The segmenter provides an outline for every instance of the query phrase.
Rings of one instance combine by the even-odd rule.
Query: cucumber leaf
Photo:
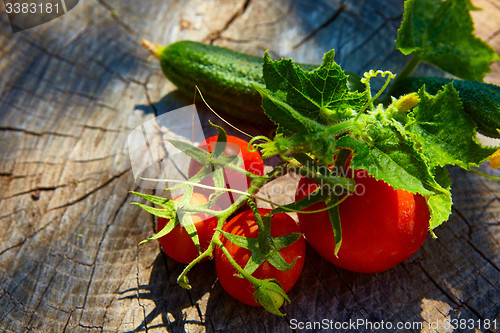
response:
[[[472,166],[478,166],[497,150],[492,147],[483,147],[476,138],[476,124],[469,114],[465,112],[458,93],[451,82],[434,96],[427,94],[424,88],[419,91],[420,101],[409,116],[409,121],[405,128],[406,132],[414,136],[414,141],[419,142],[419,148],[429,161],[431,167],[451,165],[457,165],[468,170]]]
[[[267,52],[264,57],[263,70],[263,75],[268,93],[266,97],[270,95],[292,108],[300,115],[323,125],[328,125],[352,115],[352,111],[360,108],[366,103],[367,97],[366,93],[350,92],[348,85],[348,77],[334,59],[335,51],[331,50],[324,55],[322,66],[312,71],[304,71],[290,59],[283,59],[278,61],[272,60]],[[286,130],[297,131],[295,123],[301,119],[296,115],[291,119],[282,115],[284,107],[278,104],[274,107],[268,103],[263,105],[266,115],[279,126]],[[261,94],[263,90],[256,87]]]
[[[395,189],[402,189],[413,193],[417,193],[426,197],[430,212],[430,225],[432,229],[446,221],[451,213],[451,193],[449,189],[444,188],[437,182],[433,173],[428,164],[428,160],[416,149],[414,144],[409,137],[404,137],[392,123],[383,123],[376,121],[367,126],[368,140],[354,138],[350,136],[344,136],[337,141],[337,146],[351,149],[354,154],[350,166],[355,169],[364,169],[376,179],[385,181]]]
[[[303,115],[297,110],[282,100],[279,92],[271,92],[270,90],[264,89],[254,84],[255,89],[262,95],[262,106],[266,113],[273,122],[279,126],[279,131],[289,134],[298,133],[310,133],[320,132],[325,130],[325,126],[315,120]]]
[[[351,167],[355,169],[364,169],[378,180],[382,179],[395,189],[403,189],[413,193],[418,193],[424,195],[428,195],[433,193],[433,188],[440,189],[441,187],[437,184],[422,155],[414,148],[412,143],[404,139],[394,127],[388,126],[382,126],[378,123],[374,122],[369,127],[369,133],[373,140],[372,142],[347,136],[340,138],[337,143],[338,146],[351,149],[354,154],[351,161]]]
[[[447,72],[466,80],[482,81],[486,73],[491,72],[489,63],[500,60],[500,57],[490,45],[474,35],[474,28],[472,19],[469,11],[478,9],[471,4],[470,0],[406,0],[402,24],[398,32],[398,38],[395,46],[405,55],[413,53],[420,59],[438,67]]]

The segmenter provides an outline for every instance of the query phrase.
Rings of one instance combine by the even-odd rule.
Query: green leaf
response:
[[[304,133],[324,131],[326,127],[318,122],[303,115],[281,99],[279,95],[272,92],[259,86],[253,85],[262,97],[262,106],[271,120],[281,128],[284,129],[290,133]]]
[[[441,187],[447,190],[451,190],[451,186],[452,184],[449,173],[446,168],[442,167],[435,167],[433,172],[436,180]]]
[[[339,206],[334,206],[328,210],[328,213],[332,227],[334,235],[335,245],[334,253],[338,258],[338,253],[340,249],[342,242],[342,234],[341,221],[339,211]],[[325,203],[328,207],[332,203],[336,203],[340,200],[338,196],[332,195],[331,199]]]
[[[434,96],[428,95],[422,87],[419,92],[420,102],[409,115],[409,121],[405,128],[406,132],[414,136],[414,141],[419,142],[419,148],[429,161],[431,168],[436,166],[457,165],[468,170],[472,166],[478,166],[497,150],[496,148],[484,147],[476,140],[476,124],[470,115],[464,111],[459,95],[451,82]]]
[[[169,221],[164,228],[157,233],[155,235],[140,242],[140,244],[153,240],[158,239],[162,237],[167,234],[174,229],[174,228],[179,222],[177,214],[174,207],[174,210],[168,209],[160,209],[151,207],[138,203],[131,203],[140,207],[149,213],[158,217],[168,219]]]
[[[424,195],[433,193],[432,188],[441,189],[434,179],[423,157],[413,146],[413,144],[402,137],[395,127],[389,124],[385,126],[376,121],[368,126],[368,133],[372,141],[370,142],[360,139],[356,139],[349,136],[345,136],[338,140],[338,146],[352,149],[354,153],[351,163],[351,167],[355,169],[365,169],[377,179],[382,179],[395,189],[403,189],[415,193],[419,193]]]
[[[176,140],[170,139],[172,140],[168,140],[174,147],[183,152],[204,166],[209,165],[210,163],[210,154],[206,151],[200,148],[188,143],[183,141]]]
[[[198,252],[201,253],[200,242],[199,244],[199,239],[196,228],[192,220],[192,217],[193,213],[184,213],[182,215],[180,223],[182,227],[184,227],[194,244],[197,248]]]
[[[469,0],[407,0],[405,4],[405,8],[402,25],[399,30],[396,46],[402,53],[406,55],[413,53],[420,59],[438,67],[454,75],[467,80],[482,81],[486,73],[491,72],[489,63],[500,60],[500,57],[491,46],[474,35],[474,26],[469,11],[475,9]]]
[[[130,204],[138,206],[143,209],[149,213],[158,217],[164,218],[167,219],[174,219],[176,215],[176,213],[175,208],[171,210],[172,209],[164,209],[151,207],[140,203],[134,202]]]
[[[275,208],[271,213],[274,214],[283,212],[284,213],[290,212],[290,210],[298,211],[303,210],[308,207],[316,203],[325,201],[328,199],[329,195],[324,192],[319,186],[315,190],[299,200],[283,206]],[[291,209],[289,210],[285,208]]]
[[[258,239],[256,238],[250,238],[242,236],[232,234],[222,230],[220,232],[232,243],[238,246],[246,249],[252,251],[258,248]]]
[[[133,191],[129,192],[140,197],[150,202],[163,208],[170,209],[175,211],[175,203],[170,199],[160,197],[156,196]]]
[[[447,221],[451,213],[452,205],[453,204],[452,199],[451,193],[444,193],[440,194],[438,193],[432,196],[427,199],[427,203],[429,208],[431,218],[430,221],[430,229],[431,231],[435,228],[442,224],[443,222]]]
[[[227,143],[227,136],[225,130],[221,127],[212,123],[210,124],[214,127],[217,128],[218,132],[217,142],[214,148],[211,149],[213,158],[217,158],[220,156],[224,156],[225,154],[226,147]]]
[[[360,108],[366,101],[366,93],[350,92],[348,85],[348,77],[340,67],[334,61],[334,49],[324,54],[323,65],[313,71],[305,71],[295,65],[292,59],[285,59],[278,61],[272,60],[266,51],[263,67],[263,74],[267,89],[273,97],[291,107],[297,113],[308,119],[323,125],[327,125],[351,115],[352,110]],[[296,119],[288,119],[282,116],[282,110],[269,105],[263,107],[266,113],[271,119],[281,127],[299,132],[296,128]]]
[[[291,233],[286,235],[277,237],[273,237],[273,241],[275,249],[278,251],[287,247],[294,243],[301,237],[301,233]],[[278,269],[283,270],[285,269],[281,269],[277,267]]]
[[[451,192],[440,185],[436,180],[425,157],[414,147],[414,143],[407,137],[403,137],[391,123],[382,124],[376,121],[367,127],[369,135],[367,141],[346,136],[338,140],[338,146],[345,147],[353,150],[354,154],[350,166],[355,169],[364,169],[378,180],[383,180],[395,189],[402,189],[414,193],[418,193],[426,197],[431,216],[430,227],[434,228],[446,221],[451,212]]]
[[[449,173],[446,168],[438,166],[434,168],[433,172],[436,182],[447,192],[440,194],[436,194],[428,198],[427,202],[431,216],[430,225],[430,230],[433,236],[436,237],[432,231],[432,230],[440,225],[444,221],[448,220],[450,214],[452,210],[452,204],[451,187],[452,183],[450,178]]]

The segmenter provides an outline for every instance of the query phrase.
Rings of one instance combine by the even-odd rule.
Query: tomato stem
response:
[[[220,240],[221,239],[217,239],[215,242],[216,245],[219,246],[233,267],[246,279],[254,285],[256,289],[262,284],[261,280],[254,277],[243,269],[234,259],[226,248]]]
[[[468,170],[470,171],[486,178],[498,181],[500,181],[500,177],[498,177],[490,175],[487,174],[471,168],[471,169]]]
[[[249,205],[253,212],[255,220],[258,226],[258,237],[260,249],[264,252],[268,252],[272,247],[271,240],[271,230],[270,232],[271,225],[270,220],[271,222],[270,216],[261,216],[255,203],[251,200],[247,200]]]

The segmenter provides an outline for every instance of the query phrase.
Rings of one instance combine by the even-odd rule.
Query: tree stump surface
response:
[[[455,332],[500,332],[500,183],[452,167],[454,207],[450,221],[436,229],[437,239],[429,238],[413,257],[388,271],[376,274],[355,274],[331,265],[308,246],[305,268],[295,287],[289,293],[292,303],[284,307],[286,317],[273,316],[261,308],[247,306],[231,298],[218,283],[213,262],[198,264],[189,274],[192,290],[182,289],[175,281],[184,267],[162,253],[157,241],[138,244],[155,233],[155,218],[130,203],[142,201],[128,191],[141,190],[134,181],[126,140],[133,129],[165,112],[191,104],[193,98],[181,96],[163,76],[158,65],[140,45],[141,38],[165,45],[183,39],[200,41],[258,55],[268,49],[273,57],[293,57],[297,62],[320,63],[323,53],[335,47],[337,61],[343,68],[361,74],[368,69],[401,70],[407,60],[393,46],[402,17],[403,2],[398,0],[371,1],[245,0],[147,0],[143,1],[87,0],[57,20],[12,35],[3,4],[0,10],[0,231],[0,332],[303,332],[295,324],[358,321],[405,323],[413,326],[392,332],[453,332],[442,325],[446,319],[473,320],[477,329],[459,328]],[[496,0],[475,0],[474,4],[484,9],[473,14],[478,34],[500,52],[500,3]],[[254,134],[268,134],[267,130],[229,118],[233,123]],[[496,63],[485,81],[500,84],[500,63]],[[206,121],[214,117],[200,105],[205,135],[214,134]],[[437,72],[430,66],[420,66],[418,72],[427,75]],[[484,329],[484,320],[497,320],[497,328]],[[349,331],[379,332],[376,326]],[[272,198],[285,203],[294,193]],[[480,170],[500,176],[485,164]],[[285,184],[297,181],[296,177],[279,180]],[[311,331],[348,331],[317,328]],[[438,320],[441,324],[438,331],[431,327]]]

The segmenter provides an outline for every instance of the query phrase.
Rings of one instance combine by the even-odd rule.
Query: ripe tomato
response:
[[[243,159],[244,169],[257,175],[264,175],[264,165],[259,152],[250,152],[248,149],[248,142],[245,141],[237,137],[228,135],[225,152],[226,155],[239,155]],[[236,171],[224,168],[224,173],[226,188],[234,189],[242,191],[246,191],[252,182],[244,175]],[[239,194],[227,193],[219,197],[218,204],[223,210],[228,207],[238,198]],[[218,134],[207,139],[198,146],[199,147],[210,153],[214,150],[218,139]],[[188,172],[188,177],[190,178],[196,174],[203,166],[195,160],[191,160]],[[202,184],[210,186],[215,186],[210,175],[200,182]],[[204,193],[208,195],[214,192],[210,190],[204,191]]]
[[[280,250],[279,252],[285,261],[290,264],[296,257],[297,259],[293,267],[288,271],[281,271],[276,268],[267,262],[262,263],[252,276],[261,279],[273,278],[279,281],[282,286],[285,293],[289,291],[297,280],[302,270],[305,258],[305,242],[302,236],[299,239],[289,246]],[[249,305],[258,306],[261,305],[254,300],[253,294],[255,290],[254,285],[245,279],[236,277],[237,271],[230,263],[224,253],[217,247],[215,253],[215,260],[217,275],[220,282],[224,289],[232,296],[240,301]],[[250,238],[256,238],[258,233],[258,227],[253,213],[250,209],[241,213],[229,221],[222,229],[229,233]],[[283,213],[278,213],[273,216],[271,222],[271,236],[276,237],[283,236],[292,233],[301,233],[300,229],[296,222],[289,216]],[[251,251],[237,246],[222,236],[222,242],[232,256],[239,265],[244,268],[251,255]],[[272,210],[269,209],[259,209],[259,212],[262,216]]]
[[[162,248],[167,255],[178,262],[185,263],[189,263],[197,257],[199,253],[191,238],[183,226],[179,223],[167,234],[159,239]],[[217,226],[218,221],[216,217],[206,214],[200,214],[193,214],[191,218],[196,228],[199,239],[201,252],[205,251],[208,247]],[[191,200],[191,204],[200,205],[204,204],[208,202],[207,198],[203,194],[197,193],[193,193]],[[158,218],[158,231],[162,230],[170,220],[163,218]],[[177,202],[181,201],[182,195],[172,199]]]
[[[345,269],[357,272],[370,273],[380,272],[391,268],[412,256],[422,245],[427,235],[429,227],[429,211],[425,200],[422,196],[402,190],[395,190],[382,180],[378,181],[363,170],[358,170],[353,173],[357,186],[357,191],[339,205],[339,209],[342,231],[342,242],[337,258],[334,253],[334,236],[330,220],[327,211],[311,214],[298,214],[300,226],[307,240],[318,253],[327,260],[336,265]],[[314,190],[318,185],[308,178],[301,178],[296,193],[296,201]],[[325,203],[317,203],[307,208],[307,210],[317,210],[325,207]]]

